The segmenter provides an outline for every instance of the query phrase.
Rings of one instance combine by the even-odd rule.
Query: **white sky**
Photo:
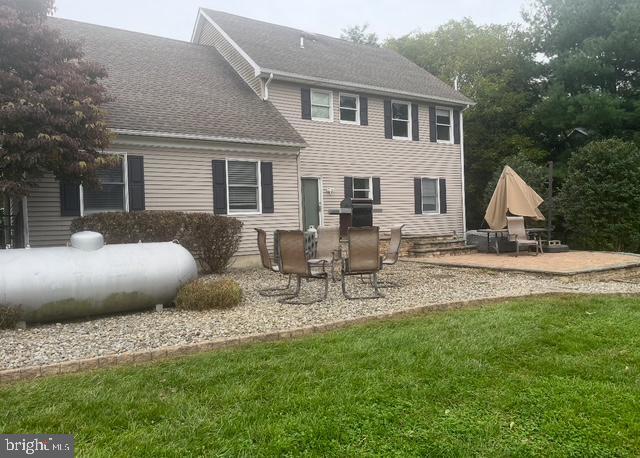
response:
[[[273,23],[338,37],[342,28],[366,22],[370,24],[369,30],[376,32],[380,38],[398,37],[417,30],[429,31],[452,19],[461,19],[466,16],[481,24],[515,22],[520,20],[520,11],[528,2],[524,0],[381,0],[374,1],[358,0],[326,0],[318,1],[296,0],[77,0],[56,0],[55,16],[189,41],[199,6],[205,7]]]

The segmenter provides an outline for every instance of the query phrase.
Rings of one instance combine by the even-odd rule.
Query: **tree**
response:
[[[469,227],[480,227],[486,207],[484,192],[497,167],[504,164],[504,159],[519,153],[533,161],[543,163],[546,159],[546,153],[539,148],[536,133],[530,129],[531,119],[529,114],[539,99],[539,84],[535,78],[542,72],[541,65],[534,58],[533,48],[526,34],[514,25],[498,25],[478,26],[468,19],[452,21],[429,33],[414,33],[398,39],[388,41],[385,45],[396,50],[433,74],[453,86],[456,79],[460,91],[475,101],[477,105],[464,112],[465,150],[465,177],[467,218]]]
[[[567,175],[558,199],[565,223],[572,235],[572,240],[579,248],[637,252],[640,248],[640,148],[632,142],[626,142],[619,139],[592,142],[572,154],[568,163]]]
[[[110,137],[100,106],[108,100],[105,89],[99,81],[107,75],[100,65],[83,61],[80,45],[65,39],[58,32],[47,27],[45,23],[47,14],[53,10],[53,0],[0,0],[0,94],[0,192],[9,195],[27,195],[40,177],[49,172],[59,179],[95,185],[95,168],[108,160],[99,153],[109,145]]]
[[[358,25],[350,26],[342,30],[341,38],[347,40],[351,41],[355,43],[369,45],[379,47],[379,40],[377,34],[373,32],[367,32],[369,25],[368,23],[364,23],[364,24],[360,26]]]

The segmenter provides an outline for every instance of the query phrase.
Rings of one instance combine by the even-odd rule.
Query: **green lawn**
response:
[[[406,455],[465,456],[583,456],[640,455],[640,299],[594,297],[512,301],[483,308],[434,313],[411,319],[380,322],[293,341],[264,344],[191,357],[143,367],[105,370],[85,375],[59,377],[0,388],[0,433],[75,433],[76,447],[83,456],[314,455],[319,456]]]

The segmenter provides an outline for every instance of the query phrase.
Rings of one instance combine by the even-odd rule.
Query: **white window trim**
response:
[[[373,185],[372,178],[370,175],[369,177],[363,176],[353,176],[352,179],[352,194],[351,198],[354,199],[362,199],[364,198],[358,198],[354,197],[355,191],[356,191],[355,184],[355,179],[364,179],[368,180],[369,184],[368,195],[365,199],[373,199]],[[363,191],[362,189],[358,189],[359,191]]]
[[[312,89],[310,91],[310,109],[313,114],[313,93],[324,94],[329,95],[329,119],[323,118],[311,117],[311,120],[321,122],[333,122],[334,118],[333,109],[333,92],[328,90]]]
[[[226,203],[227,215],[262,215],[262,200],[261,177],[261,160],[227,158],[225,160],[225,176],[226,198]],[[257,195],[257,210],[230,210],[229,185],[229,179],[228,174],[229,166],[228,162],[251,162],[257,164],[257,186],[258,190]]]
[[[453,109],[445,107],[436,106],[436,118],[435,122],[436,128],[436,139],[437,143],[444,144],[454,144],[453,131],[453,126],[454,122],[453,115]],[[449,111],[449,140],[442,140],[438,139],[438,126],[440,125],[444,126],[446,124],[438,124],[437,118],[437,114],[438,110],[443,111]]]
[[[103,154],[118,155],[122,157],[123,169],[123,176],[124,190],[123,194],[124,202],[124,211],[129,213],[129,194],[128,190],[129,186],[128,179],[128,169],[127,152],[109,152]],[[84,201],[84,191],[83,186],[81,183],[79,187],[80,209],[80,216],[83,217],[87,215],[101,213],[115,212],[110,210],[86,213],[85,214]]]
[[[421,213],[429,215],[436,214],[440,214],[440,177],[436,177],[424,176],[425,177],[420,177],[421,189],[420,199],[421,203]],[[424,211],[423,194],[423,179],[436,180],[436,210],[432,211]]]
[[[397,100],[391,100],[391,121],[392,139],[396,140],[411,141],[412,139],[412,120],[411,103],[409,102]],[[407,124],[407,136],[405,137],[395,136],[393,133],[393,122],[395,118],[393,116],[393,104],[400,104],[407,105],[407,111],[408,115]],[[406,120],[396,119],[399,121],[404,121]]]
[[[340,123],[345,124],[356,125],[360,125],[360,98],[358,94],[346,93],[339,93],[339,100],[338,98],[339,105],[339,109]],[[347,96],[356,98],[356,106],[355,110],[356,114],[356,121],[343,120],[341,116],[341,112],[342,108],[341,101],[342,96]],[[354,109],[348,108],[344,108],[348,110],[352,110]]]

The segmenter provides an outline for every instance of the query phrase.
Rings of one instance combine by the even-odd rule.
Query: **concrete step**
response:
[[[460,238],[438,239],[426,239],[421,239],[413,240],[412,245],[414,249],[443,248],[448,247],[464,247],[466,244],[464,239]]]
[[[460,255],[476,253],[478,248],[474,245],[464,245],[460,246],[458,245],[450,246],[442,245],[442,246],[419,248],[413,248],[409,250],[409,257],[425,257],[448,256]]]

